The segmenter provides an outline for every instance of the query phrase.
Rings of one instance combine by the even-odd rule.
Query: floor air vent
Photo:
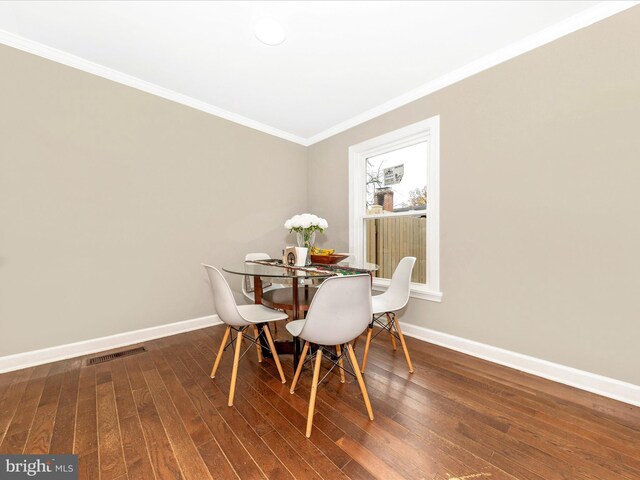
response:
[[[144,347],[139,347],[132,349],[118,352],[114,353],[91,358],[87,360],[87,365],[93,365],[102,363],[110,361],[115,359],[133,355],[147,351]]]

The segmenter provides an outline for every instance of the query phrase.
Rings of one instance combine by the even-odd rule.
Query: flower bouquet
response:
[[[297,241],[299,247],[311,248],[315,242],[315,235],[317,231],[323,232],[328,226],[328,222],[324,219],[315,215],[307,213],[299,215],[295,215],[284,223],[284,227],[290,231],[296,233]]]

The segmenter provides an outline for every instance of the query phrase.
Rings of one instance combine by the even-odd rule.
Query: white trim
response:
[[[470,63],[364,112],[307,138],[301,137],[176,92],[54,48],[0,29],[0,43],[58,62],[161,97],[220,117],[241,125],[305,146],[312,145],[381,115],[499,64],[637,5],[640,1],[603,1],[573,16]]]
[[[306,145],[312,145],[407,104],[520,55],[621,12],[636,5],[640,4],[640,1],[604,1],[571,17],[474,61],[375,107],[331,127],[306,139]]]
[[[98,64],[77,56],[24,37],[19,36],[4,30],[0,29],[0,43],[78,69],[178,103],[222,118],[241,125],[305,146],[309,146],[307,140],[291,133],[273,127],[180,93],[108,67]]]
[[[407,323],[401,321],[401,327],[404,334],[415,338],[492,362],[596,394],[640,407],[640,386],[559,364],[452,335]]]
[[[410,297],[429,301],[440,302],[442,301],[443,293],[439,291],[432,290],[423,284],[411,283],[410,286]],[[383,292],[387,289],[390,284],[390,279],[374,278],[373,281],[372,290]]]
[[[380,214],[369,214],[361,215],[363,219],[389,218],[399,216],[426,216],[426,210],[412,210],[400,212],[387,212]]]
[[[440,195],[439,185],[440,181],[440,117],[438,115],[362,142],[349,148],[349,250],[354,256],[357,263],[364,263],[364,235],[363,218],[384,217],[386,215],[364,215],[365,207],[365,161],[368,157],[418,143],[424,141],[428,141],[427,162],[427,190],[428,200],[426,210],[386,214],[388,217],[404,215],[426,215],[427,223],[426,253],[427,257],[427,285],[412,284],[411,297],[441,302],[442,296],[439,283],[440,263],[439,215]],[[384,279],[374,279],[374,286],[385,286]]]
[[[103,337],[16,354],[0,357],[0,373],[2,373],[89,354],[177,334],[220,324],[222,323],[216,314],[204,317],[141,329]]]
[[[427,216],[427,248],[426,252],[428,269],[427,274],[427,287],[430,291],[439,293],[440,297],[437,301],[441,300],[442,294],[440,291],[440,116],[438,115],[429,119],[429,134],[430,138],[429,147],[429,154],[427,178],[427,190],[429,199],[426,210]]]

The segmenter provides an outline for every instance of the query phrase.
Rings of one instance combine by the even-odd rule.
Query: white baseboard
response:
[[[146,341],[190,331],[222,323],[216,314],[204,317],[162,325],[147,328],[58,346],[0,357],[0,373],[3,373],[33,366],[80,356],[121,347]]]
[[[402,331],[408,336],[431,343],[567,385],[640,407],[640,386],[507,350],[422,327],[402,322]],[[217,314],[194,319],[162,325],[74,343],[56,346],[38,350],[0,357],[0,373],[6,372],[112,349],[220,324]]]
[[[518,353],[470,340],[407,323],[401,322],[403,334],[425,341],[531,374],[633,405],[640,406],[640,386],[581,370]]]

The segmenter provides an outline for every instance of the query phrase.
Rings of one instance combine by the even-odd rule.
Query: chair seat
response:
[[[392,312],[398,310],[404,306],[401,305],[397,305],[397,302],[389,301],[394,299],[385,298],[384,294],[372,296],[372,310],[374,315],[376,315],[388,312]]]
[[[283,320],[287,319],[288,315],[282,312],[268,308],[262,305],[253,304],[251,305],[240,305],[237,307],[240,314],[245,320],[251,323],[262,323]]]
[[[297,321],[293,321],[286,324],[286,327],[290,334],[295,337],[299,336],[299,335],[302,330],[305,323],[305,320],[295,320]]]

